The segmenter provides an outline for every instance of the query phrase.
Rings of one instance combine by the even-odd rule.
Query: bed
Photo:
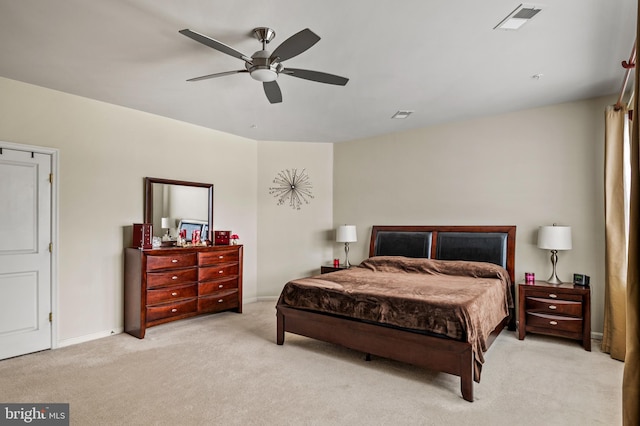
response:
[[[462,398],[473,402],[473,381],[480,382],[484,353],[505,326],[514,329],[515,319],[513,307],[514,294],[515,226],[373,226],[371,234],[369,257],[358,266],[336,272],[289,281],[284,287],[277,304],[277,345],[284,345],[285,332],[301,335],[339,345],[365,353],[368,361],[372,354],[459,376]]]

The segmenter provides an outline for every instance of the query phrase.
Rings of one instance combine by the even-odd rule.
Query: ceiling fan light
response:
[[[276,80],[278,75],[274,70],[270,69],[256,69],[252,71],[251,70],[250,74],[252,78],[258,81],[265,82],[271,82]]]

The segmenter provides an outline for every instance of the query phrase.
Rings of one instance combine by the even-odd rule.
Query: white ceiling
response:
[[[521,3],[517,0],[324,0],[320,1],[282,0],[107,0],[0,0],[0,76],[188,122],[257,140],[339,142],[428,126],[433,124],[618,93],[625,73],[620,61],[628,59],[635,36],[636,1],[632,0],[569,0],[526,3],[543,9],[517,32],[492,29]],[[267,101],[260,83],[244,73],[196,82],[185,82],[187,78],[243,68],[244,62],[195,42],[177,32],[185,27],[225,43],[250,56],[262,47],[250,32],[258,26],[269,26],[277,32],[269,51],[303,28],[309,28],[323,39],[308,50],[283,65],[321,71],[351,78],[345,87],[317,83],[284,75],[278,78],[284,102],[272,105]],[[399,109],[416,111],[407,119],[393,121],[390,117]]]

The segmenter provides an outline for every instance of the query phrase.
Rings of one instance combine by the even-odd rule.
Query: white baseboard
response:
[[[591,332],[591,338],[597,340],[602,340],[603,336],[603,333],[601,332]]]
[[[279,296],[263,296],[261,297],[257,297],[257,301],[259,302],[262,301],[277,301],[279,298]]]
[[[107,330],[76,337],[62,340],[58,341],[56,345],[53,346],[53,348],[60,348],[73,345],[90,341],[102,338],[117,334],[123,333],[124,331],[123,327],[119,328],[116,328],[112,330]],[[267,297],[256,297],[245,299],[243,300],[243,304],[253,303],[261,301],[277,301],[278,297],[276,296],[271,296]]]
[[[58,341],[57,344],[54,348],[59,348],[73,345],[90,341],[106,337],[113,335],[122,333],[125,330],[122,328],[117,328],[112,330],[107,330],[90,334],[62,340]]]

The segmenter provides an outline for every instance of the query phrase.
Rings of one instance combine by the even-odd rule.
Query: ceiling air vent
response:
[[[414,112],[413,111],[407,110],[399,110],[390,118],[395,119],[405,119],[410,115]]]
[[[506,17],[497,25],[493,29],[516,30],[523,26],[526,22],[533,18],[541,9],[534,6],[520,4],[517,8]]]

